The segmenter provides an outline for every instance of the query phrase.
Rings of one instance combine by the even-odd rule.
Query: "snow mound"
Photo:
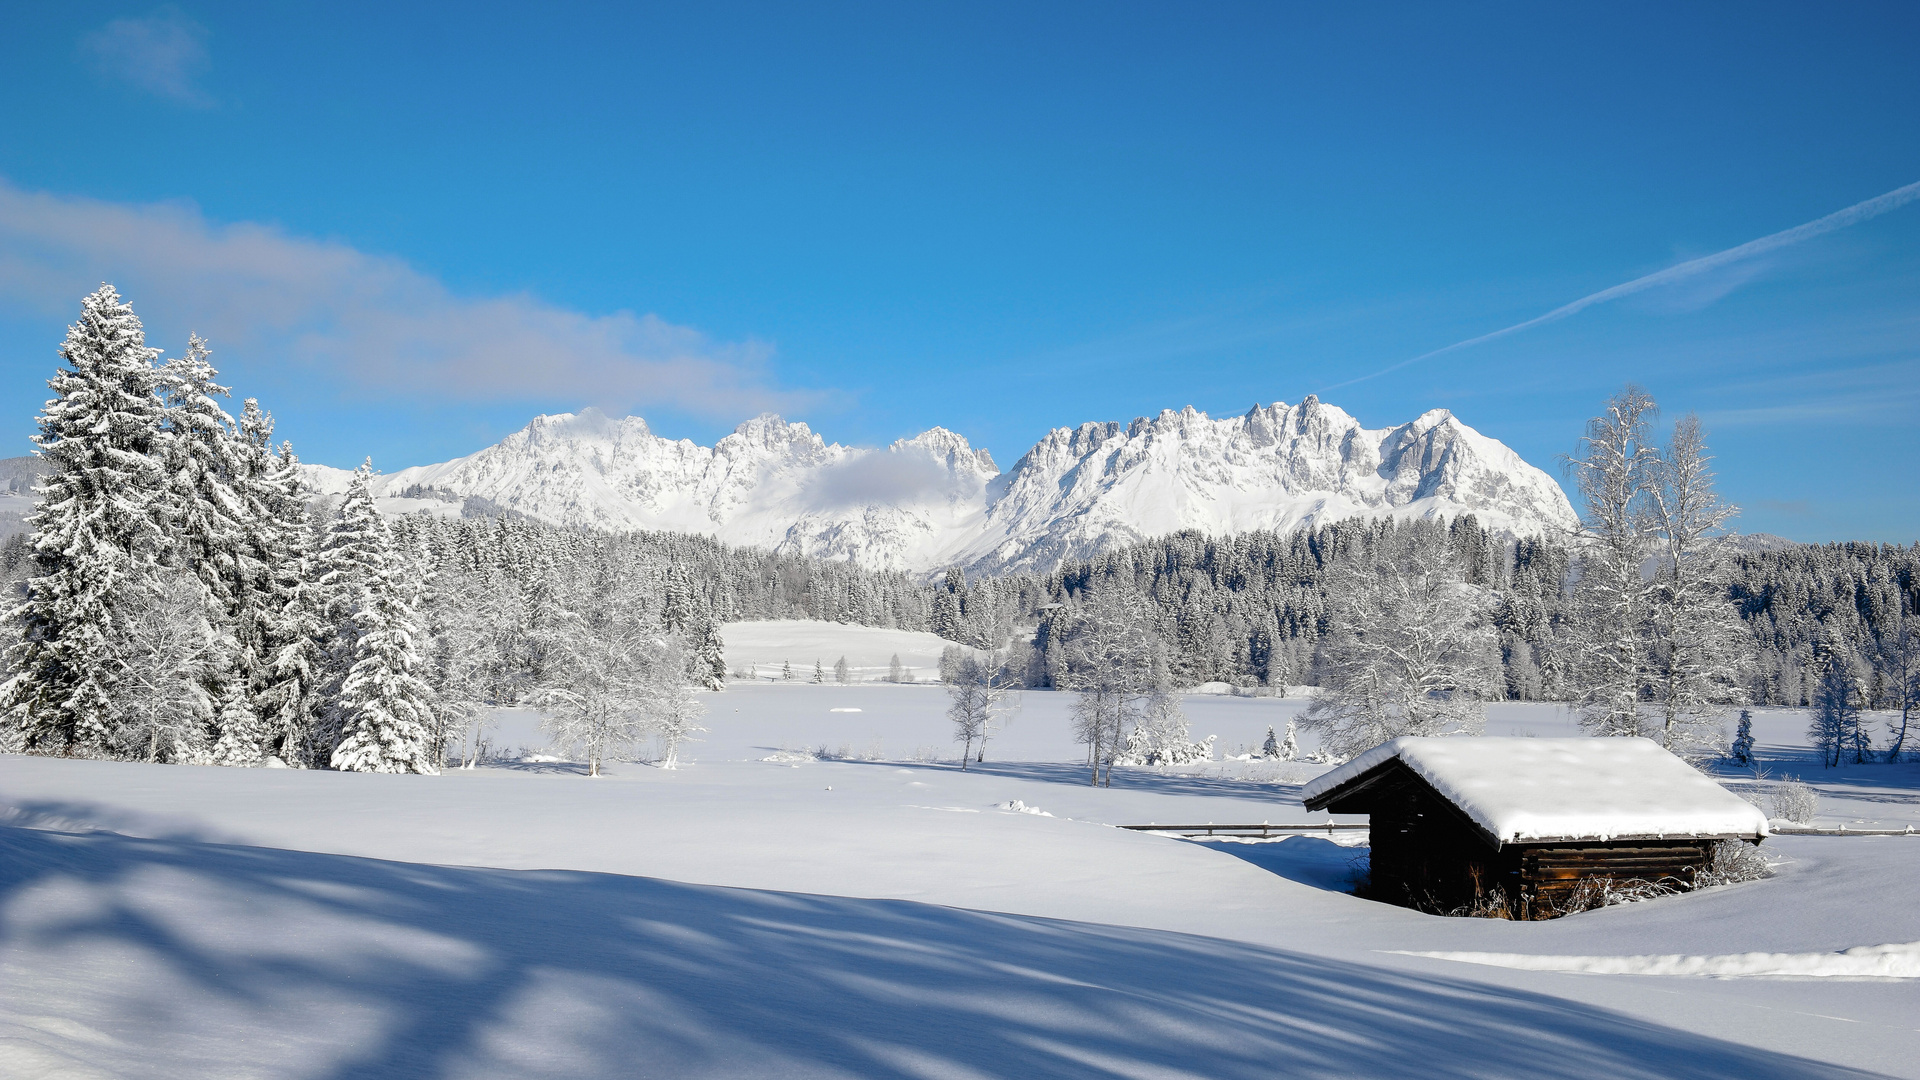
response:
[[[1424,952],[1396,951],[1402,954],[1521,970],[1605,974],[1747,977],[1920,978],[1920,942],[1856,947],[1833,953],[1746,953],[1711,956],[1670,955],[1619,956],[1562,956],[1472,952]]]
[[[1021,800],[1015,799],[998,805],[998,809],[1011,812],[1040,816],[1052,817],[1053,815],[1036,807],[1027,805]]]
[[[1305,785],[1301,797],[1309,802],[1397,758],[1500,842],[1602,840],[1624,837],[1766,837],[1769,833],[1765,814],[1653,742],[1642,738],[1618,738],[1402,737],[1376,747]]]

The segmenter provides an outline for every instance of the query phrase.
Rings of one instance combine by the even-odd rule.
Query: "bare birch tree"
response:
[[[1083,593],[1083,610],[1068,628],[1063,641],[1068,655],[1063,686],[1079,695],[1072,712],[1077,739],[1089,747],[1090,784],[1110,784],[1112,763],[1139,717],[1138,700],[1155,688],[1153,615],[1144,599],[1117,585],[1101,584]]]
[[[1484,699],[1497,684],[1496,636],[1488,621],[1485,597],[1468,583],[1450,552],[1440,546],[1388,533],[1371,565],[1342,569],[1330,578],[1328,618],[1333,627],[1324,647],[1320,686],[1304,717],[1304,726],[1319,733],[1324,749],[1347,758],[1392,738],[1407,735],[1479,734],[1484,725]]]
[[[1583,728],[1599,736],[1630,736],[1640,734],[1640,700],[1651,673],[1647,644],[1653,613],[1653,588],[1642,569],[1658,550],[1648,495],[1660,459],[1649,434],[1657,406],[1642,388],[1630,385],[1607,402],[1603,415],[1589,420],[1579,454],[1567,462],[1585,502],[1571,633],[1574,702]]]
[[[1661,548],[1651,596],[1650,694],[1659,709],[1659,741],[1670,751],[1693,760],[1713,755],[1719,742],[1717,725],[1730,706],[1743,701],[1742,675],[1748,663],[1752,639],[1728,597],[1725,524],[1739,512],[1718,497],[1699,419],[1690,413],[1676,423],[1668,445],[1651,472],[1648,494],[1651,516]]]
[[[670,632],[660,644],[658,657],[653,664],[652,696],[648,708],[648,724],[660,747],[659,767],[670,770],[679,768],[678,754],[681,747],[697,733],[707,730],[698,724],[705,711],[692,683],[697,656],[678,632]]]
[[[584,754],[590,776],[598,777],[604,760],[628,752],[647,734],[652,719],[648,712],[655,697],[657,639],[643,623],[643,610],[603,567],[600,581],[575,602],[575,608],[557,615],[549,632],[548,680],[530,696],[545,716],[543,726],[559,746]]]

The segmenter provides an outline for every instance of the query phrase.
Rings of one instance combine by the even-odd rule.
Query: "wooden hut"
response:
[[[1380,745],[1309,783],[1303,794],[1307,809],[1370,815],[1370,896],[1431,911],[1504,907],[1516,918],[1539,918],[1561,913],[1584,880],[1604,878],[1690,887],[1719,840],[1759,842],[1767,836],[1766,815],[1650,740],[1635,738],[1403,738]]]

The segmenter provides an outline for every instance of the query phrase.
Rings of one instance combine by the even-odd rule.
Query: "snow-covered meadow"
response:
[[[543,749],[534,716],[501,714],[492,766],[426,777],[0,757],[6,857],[0,861],[0,1076],[638,1076],[1719,1076],[1920,1075],[1920,946],[1842,957],[1839,950],[1920,942],[1920,837],[1775,837],[1766,847],[1783,861],[1772,879],[1539,923],[1437,918],[1347,896],[1362,839],[1206,843],[1114,829],[1120,823],[1308,821],[1297,792],[1322,766],[1223,759],[1174,770],[1117,768],[1112,789],[1091,788],[1066,724],[1066,696],[1034,691],[979,764],[961,772],[945,739],[944,692],[935,686],[756,684],[706,696],[708,730],[674,771],[620,762],[595,781]],[[1920,825],[1920,767],[1878,765],[1822,772],[1803,745],[1803,715],[1763,710],[1756,723],[1764,766],[1817,784],[1823,824]],[[1190,695],[1194,734],[1253,747],[1301,706],[1300,700]],[[1489,734],[1569,734],[1568,718],[1555,706],[1494,705]]]

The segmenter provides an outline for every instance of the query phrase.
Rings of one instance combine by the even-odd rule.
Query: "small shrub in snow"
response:
[[[1695,887],[1702,888],[1762,879],[1772,875],[1772,867],[1757,846],[1740,841],[1721,841],[1715,845],[1710,854],[1709,863],[1696,874]]]
[[[1785,819],[1801,825],[1811,824],[1818,810],[1818,795],[1812,787],[1796,779],[1789,779],[1775,785],[1770,793],[1768,809],[1771,817]]]
[[[921,763],[932,764],[942,761],[942,751],[937,747],[921,746],[914,751],[914,760]]]
[[[1177,695],[1167,692],[1156,692],[1151,695],[1138,723],[1127,735],[1123,749],[1111,759],[1117,765],[1182,765],[1212,760],[1215,735],[1197,743],[1190,738],[1188,723]]]
[[[880,738],[875,738],[863,748],[855,748],[850,742],[831,748],[823,744],[812,751],[813,756],[819,760],[838,761],[874,761],[885,760]]]
[[[1590,877],[1581,880],[1564,901],[1554,906],[1553,913],[1557,915],[1571,914],[1609,906],[1646,901],[1676,894],[1680,891],[1676,883],[1648,881],[1644,879],[1632,879],[1620,880],[1602,877]]]

